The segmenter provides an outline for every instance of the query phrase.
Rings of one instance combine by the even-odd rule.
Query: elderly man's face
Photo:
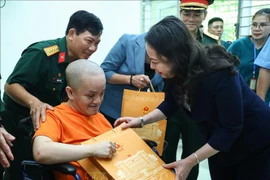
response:
[[[82,114],[89,116],[91,115],[95,115],[98,111],[101,104],[103,100],[104,93],[106,82],[105,76],[106,75],[102,74],[101,75],[97,75],[93,76],[84,75],[82,76],[82,80],[79,87],[75,89],[73,89],[72,97],[69,98],[73,100],[72,106],[78,111]]]
[[[205,20],[207,13],[206,11],[192,10],[181,10],[180,13],[180,18],[187,27],[191,33],[197,31],[200,27],[203,21],[204,20]]]

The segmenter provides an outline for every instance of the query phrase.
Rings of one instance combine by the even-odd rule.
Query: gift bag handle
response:
[[[154,89],[152,84],[150,80],[150,87],[152,91],[153,92],[155,97],[156,97],[156,94],[155,89]],[[141,89],[140,87],[137,94],[138,97],[139,92],[140,94]]]

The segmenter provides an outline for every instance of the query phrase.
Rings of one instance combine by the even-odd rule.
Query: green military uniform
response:
[[[216,39],[210,36],[209,34],[203,33],[202,32],[198,30],[197,35],[197,39],[195,39],[203,45],[215,44],[219,44],[219,39]]]
[[[67,50],[66,39],[65,37],[58,39],[38,42],[31,45],[26,49],[23,52],[12,73],[7,80],[8,84],[18,83],[22,86],[31,94],[36,97],[41,101],[49,104],[53,106],[59,105],[65,95],[66,79],[65,70],[69,63],[69,59]],[[7,169],[4,179],[18,180],[22,178],[20,165],[22,160],[27,159],[32,159],[32,148],[31,139],[33,132],[33,127],[30,119],[23,123],[22,124],[21,120],[30,116],[30,109],[20,105],[13,100],[5,92],[3,98],[5,105],[5,110],[3,113],[3,123],[8,132],[14,135],[16,139],[13,144],[12,150],[15,160],[11,163],[11,167]]]
[[[219,37],[208,32],[203,32],[205,33],[199,33],[198,36],[197,40],[202,44],[205,45],[213,44],[217,44],[221,45],[226,49],[228,49],[229,45],[230,47],[231,42],[227,41],[224,41],[219,38]]]
[[[195,121],[190,117],[186,111],[181,108],[171,117],[167,121],[167,128],[165,137],[165,141],[168,142],[168,147],[164,150],[162,158],[166,163],[170,163],[176,161],[176,151],[178,146],[178,142],[181,134],[182,134],[182,143],[183,145],[181,159],[183,159],[187,157],[194,152],[200,148],[205,144],[202,139],[199,128]],[[218,44],[218,40],[211,37],[205,34],[198,30],[197,35],[197,40],[203,45],[214,44]],[[187,180],[196,180],[198,176],[199,166],[197,165],[192,168],[192,169],[188,176]]]

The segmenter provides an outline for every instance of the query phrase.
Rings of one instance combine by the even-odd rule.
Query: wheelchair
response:
[[[40,169],[40,180],[55,180],[53,171],[57,171],[62,173],[65,174],[73,176],[75,180],[81,180],[80,176],[76,173],[76,167],[68,163],[64,163],[58,164],[48,165],[40,164],[32,160],[24,160],[21,165],[23,177],[24,180],[37,180],[30,177],[30,176],[27,172],[27,167],[33,166]]]
[[[75,180],[81,180],[81,178],[76,172],[76,167],[68,163],[57,164],[49,165],[40,164],[32,160],[24,160],[21,164],[22,171],[23,177],[24,180],[36,180],[38,179],[33,179],[27,172],[27,168],[32,166],[33,167],[40,169],[40,176],[39,180],[55,180],[54,174],[53,171],[55,171],[69,175],[73,176]],[[144,140],[153,151],[157,154],[158,154],[158,151],[154,148],[157,147],[157,143],[154,141],[146,139],[144,139]]]

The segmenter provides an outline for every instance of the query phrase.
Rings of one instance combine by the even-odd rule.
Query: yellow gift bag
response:
[[[164,92],[155,92],[153,89],[152,85],[150,84],[153,91],[154,92],[147,92],[132,90],[124,89],[122,104],[121,116],[138,117],[143,116],[148,113],[155,109],[164,99],[165,95]],[[134,128],[135,132],[143,139],[147,139],[155,141],[158,145],[156,148],[160,156],[162,155],[164,145],[164,141],[166,130],[167,121],[165,119],[154,123],[145,125],[143,128]]]

